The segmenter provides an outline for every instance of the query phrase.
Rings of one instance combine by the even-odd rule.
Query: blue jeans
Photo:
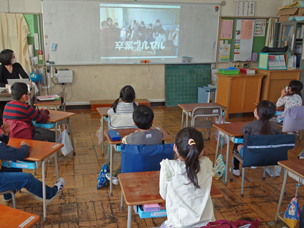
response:
[[[30,192],[42,198],[42,182],[35,178],[32,174],[28,173],[18,172],[0,172],[0,192],[11,190],[18,190],[24,188],[25,188]],[[56,195],[57,191],[57,187],[52,187],[46,186],[46,199],[49,199]],[[10,194],[6,195],[5,194],[5,199],[7,199],[12,198]]]

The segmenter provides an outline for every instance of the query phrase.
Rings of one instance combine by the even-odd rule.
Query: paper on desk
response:
[[[60,98],[58,95],[45,95],[43,96],[37,96],[37,99],[41,101],[54,100]]]

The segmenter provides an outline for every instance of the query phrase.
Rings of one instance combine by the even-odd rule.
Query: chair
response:
[[[119,114],[109,115],[108,118],[108,129],[121,129],[129,128],[133,128],[137,127],[134,125],[133,117],[133,113],[128,113],[124,114]]]
[[[169,160],[174,158],[173,144],[149,145],[135,145],[121,144],[121,173],[141,172],[148,171],[155,171],[160,170],[160,162],[164,159],[168,158]],[[123,194],[121,190],[121,205],[120,209],[123,210]]]
[[[234,166],[234,157],[242,163],[242,178],[241,197],[244,197],[244,188],[245,168],[253,166],[271,166],[277,165],[277,161],[288,160],[288,155],[287,157],[288,150],[293,149],[295,145],[295,135],[261,135],[257,136],[249,136],[245,145],[244,146],[244,150],[243,157],[241,157],[240,153],[234,153],[232,160],[232,167]],[[266,168],[264,167],[263,176],[263,181],[265,178],[265,172]],[[231,172],[231,176],[230,180],[233,181],[233,172]]]
[[[59,106],[58,111],[64,111],[65,113],[66,109],[66,103],[67,93],[66,92],[62,92],[61,96],[60,94],[61,103],[60,108]]]
[[[16,209],[16,203],[15,194],[14,190],[10,190],[1,192],[0,191],[0,195],[4,195],[5,194],[10,193],[12,197],[13,207],[14,208]]]
[[[300,142],[301,140],[301,131],[304,130],[304,106],[294,106],[296,107],[289,108],[286,112],[284,116],[282,127],[282,131],[285,132],[294,132],[299,131]]]
[[[214,127],[213,126],[214,122],[209,119],[212,118],[217,117],[220,124],[222,121],[222,108],[219,106],[215,106],[207,107],[202,106],[194,109],[192,113],[191,127],[200,128],[207,128],[207,134],[206,139],[207,141],[210,137],[210,129]]]

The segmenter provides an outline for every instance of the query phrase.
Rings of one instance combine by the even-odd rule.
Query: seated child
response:
[[[30,192],[42,198],[42,182],[35,178],[32,174],[28,173],[23,173],[21,169],[19,169],[20,171],[16,171],[17,169],[12,169],[4,167],[1,167],[0,172],[0,192],[11,190],[19,190],[25,188]],[[9,138],[9,133],[10,127],[9,123],[3,123],[2,117],[0,117],[0,125],[2,129],[2,133],[0,136],[0,165],[2,160],[21,160],[28,156],[29,150],[29,145],[26,141],[22,141],[19,149],[7,145]],[[46,199],[50,199],[60,192],[63,187],[65,183],[64,178],[59,178],[56,182],[53,187],[46,186]],[[4,194],[4,201],[11,201],[11,194]]]
[[[154,117],[154,114],[151,108],[145,105],[139,105],[134,109],[133,116],[134,124],[139,128],[129,135],[125,136],[122,140],[122,143],[126,144],[137,145],[151,145],[162,144],[163,134],[160,130],[156,129],[151,129]],[[115,176],[113,180],[113,184],[118,184],[118,180],[116,176],[120,173],[121,173],[121,163],[118,168],[115,172]],[[110,175],[108,173],[107,178],[110,179]]]
[[[270,122],[270,119],[274,116],[276,112],[276,108],[274,104],[272,102],[265,100],[259,102],[259,103],[254,111],[254,115],[257,120],[247,123],[241,130],[244,134],[244,138],[243,142],[244,144],[239,144],[237,147],[237,151],[233,151],[240,153],[243,158],[243,148],[245,143],[246,143],[246,139],[248,136],[261,135],[278,135],[282,134],[282,130],[281,132],[276,125]],[[240,177],[239,162],[235,157],[234,159],[234,165],[233,174]]]
[[[134,109],[137,105],[134,101],[135,99],[135,92],[132,86],[128,85],[126,86],[125,86],[121,89],[119,98],[115,100],[115,101],[112,105],[112,107],[107,111],[108,115],[117,114],[133,113]],[[121,102],[119,102],[119,99],[121,99]]]
[[[7,103],[4,109],[3,116],[4,120],[13,120],[22,121],[30,125],[32,129],[33,136],[33,140],[55,142],[55,132],[50,130],[33,126],[32,120],[37,122],[42,123],[46,122],[49,115],[49,111],[45,109],[33,109],[30,105],[26,104],[29,98],[27,85],[25,83],[17,82],[11,86],[11,92],[13,100]]]
[[[272,121],[277,122],[279,122],[279,123],[283,121],[284,115],[287,109],[288,109],[295,106],[302,106],[302,102],[301,91],[303,87],[303,83],[297,80],[291,80],[287,88],[282,89],[280,98],[278,100],[276,104],[277,108],[278,107],[284,106],[284,112],[281,114],[277,116],[277,121],[273,118]]]
[[[177,132],[173,149],[177,156],[177,160],[170,160],[166,159],[161,162],[160,179],[159,185],[161,197],[166,200],[167,220],[162,224],[161,228],[170,227],[200,227],[205,226],[210,222],[215,220],[214,215],[213,206],[210,194],[213,176],[213,165],[209,158],[204,156],[204,140],[201,132],[192,127],[181,129],[178,133]]]

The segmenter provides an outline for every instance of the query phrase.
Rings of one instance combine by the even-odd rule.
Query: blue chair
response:
[[[143,172],[146,171],[155,171],[160,170],[160,162],[164,159],[168,158],[169,160],[174,158],[173,144],[148,145],[135,145],[121,144],[121,173]],[[121,190],[121,205],[120,209],[123,210],[123,194]]]
[[[241,197],[244,197],[244,186],[245,168],[253,166],[262,166],[264,167],[263,176],[263,181],[265,178],[265,172],[266,168],[264,166],[273,166],[277,165],[277,161],[288,160],[287,154],[289,150],[293,149],[295,145],[295,135],[260,135],[258,136],[251,136],[247,137],[247,141],[244,146],[244,150],[243,157],[241,157],[240,153],[234,153],[232,160],[232,168],[233,166],[234,157],[242,163],[242,178]],[[233,181],[233,172],[231,172],[231,176],[230,180]]]

